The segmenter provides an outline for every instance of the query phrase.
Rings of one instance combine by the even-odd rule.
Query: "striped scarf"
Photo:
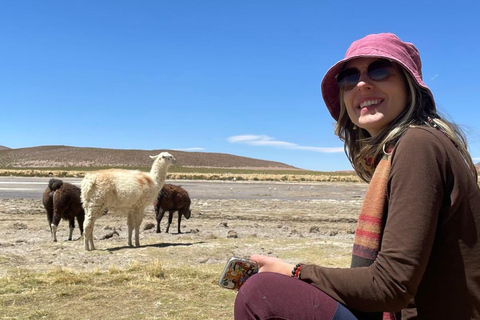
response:
[[[352,257],[351,267],[364,267],[369,266],[375,261],[381,246],[382,236],[385,223],[385,217],[387,201],[387,184],[390,171],[392,149],[388,154],[384,154],[376,168],[364,198],[363,204],[361,208],[355,235]],[[356,315],[361,319],[382,319],[382,313],[362,314]],[[383,315],[383,320],[396,320],[395,313],[386,312]]]

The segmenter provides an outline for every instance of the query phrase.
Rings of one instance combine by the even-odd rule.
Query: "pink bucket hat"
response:
[[[339,94],[339,89],[337,85],[336,78],[337,74],[342,70],[346,62],[358,58],[383,58],[395,62],[404,68],[413,78],[420,87],[426,89],[434,104],[433,94],[422,79],[420,55],[416,47],[411,43],[403,42],[395,35],[391,33],[381,33],[379,34],[370,34],[352,43],[346,52],[345,57],[330,68],[323,78],[321,86],[323,98],[328,109],[332,117],[337,121],[340,113]]]

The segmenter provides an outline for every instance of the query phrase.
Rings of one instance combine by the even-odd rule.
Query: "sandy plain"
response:
[[[315,252],[315,248],[334,248],[341,260],[328,260],[333,264],[346,264],[353,239],[358,213],[366,187],[363,183],[319,183],[313,184],[242,182],[230,183],[170,181],[183,186],[189,192],[192,199],[192,217],[188,220],[183,219],[181,225],[182,233],[178,235],[176,213],[169,234],[165,233],[167,218],[162,221],[162,233],[156,233],[153,207],[147,208],[140,233],[141,248],[128,248],[127,243],[126,216],[111,212],[97,220],[94,231],[96,250],[91,252],[86,251],[77,225],[74,231],[74,241],[68,241],[68,222],[62,219],[57,232],[58,242],[52,240],[41,199],[0,199],[0,276],[19,268],[23,268],[41,271],[57,267],[79,270],[105,269],[112,266],[121,267],[135,261],[144,262],[158,257],[165,265],[181,262],[191,264],[221,264],[231,256],[249,256],[254,253],[280,256],[289,250],[287,243],[301,243]],[[304,259],[316,259],[307,253]]]

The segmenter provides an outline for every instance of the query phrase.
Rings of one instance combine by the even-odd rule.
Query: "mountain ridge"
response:
[[[50,168],[73,167],[151,167],[152,161],[149,155],[155,155],[164,151],[171,153],[177,160],[176,165],[187,167],[235,168],[264,169],[280,169],[303,170],[287,164],[279,162],[246,157],[223,153],[197,152],[192,152],[164,149],[147,150],[135,149],[117,149],[67,146],[63,145],[48,145],[41,146],[13,149],[4,146],[0,146],[0,168]]]
[[[203,152],[190,152],[177,150],[163,149],[148,150],[134,149],[120,149],[85,147],[80,147],[60,145],[51,145],[30,147],[13,149],[0,144],[0,168],[37,168],[90,167],[150,167],[152,162],[149,156],[158,154],[163,151],[170,152],[177,160],[177,165],[186,167],[225,168],[269,169],[298,170],[305,170],[284,163],[273,161],[252,158],[223,153]],[[480,173],[480,162],[474,165]]]

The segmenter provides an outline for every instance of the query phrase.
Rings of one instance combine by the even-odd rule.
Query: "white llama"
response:
[[[143,219],[145,208],[153,203],[164,184],[167,174],[168,168],[175,162],[175,158],[168,152],[163,152],[155,156],[150,156],[154,161],[149,173],[142,172],[137,170],[111,169],[94,172],[86,174],[81,183],[81,198],[85,211],[84,232],[85,250],[95,250],[93,239],[93,231],[95,220],[106,210],[111,209],[117,212],[122,212],[127,214],[128,235],[128,245],[132,248],[132,232],[135,228],[135,246],[139,248],[139,229]]]

